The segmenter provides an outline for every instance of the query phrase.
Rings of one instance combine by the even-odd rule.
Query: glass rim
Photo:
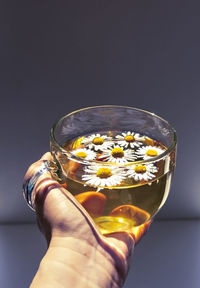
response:
[[[157,162],[165,158],[175,149],[177,142],[177,136],[176,131],[173,127],[168,121],[152,112],[142,109],[128,106],[118,105],[98,105],[96,106],[92,106],[78,109],[65,115],[55,122],[52,127],[50,133],[50,137],[53,142],[62,153],[62,154],[66,155],[68,159],[83,165],[95,164],[101,166],[110,166],[110,165],[119,167],[133,165],[137,165],[149,163]],[[159,119],[168,125],[173,133],[173,140],[171,145],[162,153],[157,156],[153,157],[149,159],[138,160],[130,162],[124,163],[120,163],[106,162],[95,160],[85,160],[80,157],[76,156],[69,151],[65,150],[57,141],[54,134],[55,130],[60,122],[64,119],[70,116],[79,112],[93,109],[97,109],[98,108],[124,108],[133,110],[144,113],[150,115]]]

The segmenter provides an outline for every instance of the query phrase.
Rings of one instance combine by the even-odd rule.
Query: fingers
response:
[[[46,160],[53,161],[53,158],[50,152],[46,152],[41,158],[40,160]]]
[[[132,232],[134,236],[136,245],[147,232],[152,222],[152,220],[149,220],[149,221],[139,226],[135,227],[132,228]]]
[[[52,157],[50,152],[48,152],[44,154],[39,160],[32,164],[30,166],[26,172],[25,177],[24,175],[23,186],[24,184],[24,183],[30,179],[38,170],[41,165],[42,161],[47,160],[52,160]]]
[[[151,220],[139,226],[135,227],[132,228],[131,231],[129,231],[117,232],[106,235],[106,238],[110,240],[109,241],[118,247],[122,251],[125,256],[126,260],[127,258],[128,265],[132,254],[134,246],[136,245],[147,232],[152,222],[152,220]]]
[[[54,185],[56,181],[54,181],[47,163],[46,164],[45,160],[50,161],[52,161],[52,157],[50,152],[47,152],[37,161],[31,165],[30,166],[27,171],[24,177],[23,182],[23,186],[24,194],[25,198],[30,206],[34,209],[35,209],[34,200],[36,195],[35,191],[35,187],[38,182],[43,178],[43,182],[45,178],[46,179],[52,183],[48,183],[48,186],[52,184],[53,181]]]
[[[59,188],[60,190],[61,186],[57,181],[53,179],[49,171],[46,173],[42,174],[38,179],[33,190],[34,195],[35,203],[36,206],[40,206],[42,209],[45,200],[47,196],[51,189]]]
[[[134,235],[131,234],[126,231],[121,231],[123,232],[117,232],[106,235],[107,239],[108,239],[120,249],[126,256],[127,259],[132,253],[132,249],[133,250],[135,244],[135,240]]]

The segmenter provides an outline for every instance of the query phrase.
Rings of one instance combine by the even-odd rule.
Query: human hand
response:
[[[40,267],[32,283],[31,287],[67,287],[73,285],[76,287],[100,287],[104,288],[111,287],[122,287],[126,277],[130,264],[130,260],[134,246],[145,233],[148,228],[150,223],[146,223],[134,229],[132,233],[124,232],[114,233],[104,236],[99,232],[92,219],[87,212],[73,196],[52,177],[51,173],[47,171],[39,177],[33,190],[35,202],[35,207],[38,225],[43,234],[44,234],[48,244],[48,249],[46,254],[41,262]],[[24,183],[36,173],[44,160],[52,161],[51,153],[46,153],[40,160],[30,166],[24,178]],[[53,286],[54,281],[56,286]]]

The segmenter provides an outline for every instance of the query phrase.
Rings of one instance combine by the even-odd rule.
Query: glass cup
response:
[[[175,165],[176,143],[176,135],[175,131],[169,123],[163,119],[150,112],[130,107],[107,105],[86,108],[73,112],[63,117],[52,126],[50,139],[51,152],[58,169],[57,173],[59,181],[66,187],[83,206],[93,219],[100,231],[105,234],[122,231],[128,231],[152,219],[164,204],[170,191],[171,180]]]

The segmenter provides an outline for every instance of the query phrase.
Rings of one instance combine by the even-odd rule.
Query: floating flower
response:
[[[141,147],[135,152],[138,156],[143,157],[144,160],[152,158],[157,156],[161,154],[166,150],[160,147],[154,146],[144,146],[142,147]]]
[[[116,139],[118,139],[118,144],[123,147],[127,148],[128,147],[135,148],[133,147],[138,147],[143,144],[141,143],[143,142],[139,142],[142,141],[142,137],[138,134],[140,133],[136,133],[128,131],[129,132],[122,132],[121,135],[118,135],[117,134]]]
[[[89,149],[94,149],[96,151],[105,149],[112,146],[113,144],[114,143],[110,140],[113,138],[106,136],[108,135],[100,135],[98,132],[97,134],[93,134],[89,136],[84,138],[81,142],[81,143],[86,145]]]
[[[115,145],[114,147],[110,147],[104,150],[102,155],[98,158],[100,159],[103,158],[104,160],[112,163],[116,163],[123,164],[128,162],[129,161],[135,161],[135,160],[137,157],[133,151],[129,149],[124,150],[122,147],[118,146]]]
[[[156,166],[153,164],[152,163],[143,165],[142,164],[136,165],[130,165],[132,166],[128,167],[127,176],[130,178],[134,178],[135,181],[139,181],[143,180],[147,181],[153,179],[155,177],[154,173],[158,172],[158,170]]]
[[[94,160],[96,157],[96,153],[94,151],[84,148],[80,148],[78,149],[72,150],[71,152],[74,156],[79,157],[85,160]]]
[[[92,164],[85,169],[86,175],[85,173],[82,177],[82,180],[86,181],[85,184],[95,187],[103,187],[107,186],[111,187],[114,186],[119,185],[126,176],[123,170],[118,167],[105,166]]]

